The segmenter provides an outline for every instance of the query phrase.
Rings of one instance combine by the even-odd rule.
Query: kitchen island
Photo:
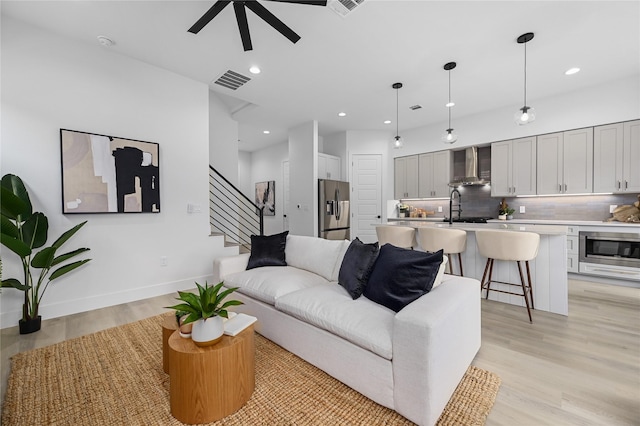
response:
[[[436,227],[458,229],[467,231],[467,244],[466,251],[462,254],[464,275],[481,281],[487,259],[479,254],[476,243],[475,231],[481,229],[492,229],[521,232],[533,232],[540,235],[540,244],[537,258],[530,262],[533,285],[533,291],[535,310],[546,311],[567,316],[568,312],[567,244],[567,226],[534,224],[490,223],[483,224],[475,223],[450,223],[407,219],[408,220],[396,219],[387,224],[392,225],[410,226],[417,229],[421,227]],[[493,270],[493,278],[500,281],[519,283],[520,278],[516,262],[496,261]],[[494,292],[490,292],[489,299],[497,301],[521,306],[525,306],[523,297]],[[492,288],[511,291],[515,288],[500,284],[492,284]]]

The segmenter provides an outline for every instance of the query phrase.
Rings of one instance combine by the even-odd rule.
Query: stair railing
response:
[[[209,205],[210,225],[213,232],[219,232],[226,235],[227,240],[250,249],[251,241],[251,235],[264,235],[264,206],[259,207],[213,167],[210,165],[209,180],[209,186],[210,198]]]

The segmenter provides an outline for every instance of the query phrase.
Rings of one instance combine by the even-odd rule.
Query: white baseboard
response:
[[[206,281],[213,282],[213,275],[206,275],[204,276],[192,277],[177,281],[157,284],[114,293],[104,294],[94,296],[87,298],[69,300],[62,302],[49,305],[45,305],[41,304],[39,312],[43,319],[50,319],[117,305],[150,298],[167,294],[180,290],[186,290],[195,288],[195,282],[203,283]],[[19,325],[18,322],[22,316],[22,304],[15,310],[0,313],[0,329]]]

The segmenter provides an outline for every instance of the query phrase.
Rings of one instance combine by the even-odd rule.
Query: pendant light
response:
[[[526,44],[534,38],[534,33],[529,32],[522,35],[517,38],[517,42],[520,44],[524,44],[524,100],[523,107],[521,108],[515,113],[514,118],[515,122],[519,125],[525,125],[534,121],[536,116],[535,110],[531,107],[527,106],[526,97],[527,79],[526,81],[527,61],[526,48]]]
[[[399,108],[398,99],[398,93],[399,89],[403,87],[403,83],[393,83],[392,88],[396,90],[396,135],[392,143],[394,149],[399,149],[403,147],[404,143],[403,139],[399,136],[399,132],[398,115]]]
[[[448,102],[446,105],[448,109],[448,127],[442,137],[442,141],[447,144],[454,144],[457,140],[457,135],[452,131],[454,130],[451,126],[451,109],[455,104],[451,100],[451,76],[450,71],[456,67],[456,62],[450,62],[446,64],[443,67],[448,73],[449,84],[448,89]]]

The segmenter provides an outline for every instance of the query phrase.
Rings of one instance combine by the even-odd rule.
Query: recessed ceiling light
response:
[[[574,67],[572,68],[571,68],[566,71],[565,70],[565,75],[572,75],[578,73],[580,70],[580,68]]]
[[[97,39],[100,44],[104,46],[109,47],[115,45],[115,42],[107,37],[105,36],[97,36]]]
[[[343,117],[347,115],[346,114],[345,112],[339,112],[338,115],[339,117]]]
[[[391,124],[391,120],[386,120],[382,123],[385,124]]]
[[[269,130],[265,130],[264,129],[263,134],[270,134],[270,131]]]
[[[448,102],[448,103],[444,105],[448,108],[455,106],[455,103],[453,102]]]
[[[253,74],[259,74],[261,71],[261,69],[257,66],[254,65],[249,68],[249,71]]]

